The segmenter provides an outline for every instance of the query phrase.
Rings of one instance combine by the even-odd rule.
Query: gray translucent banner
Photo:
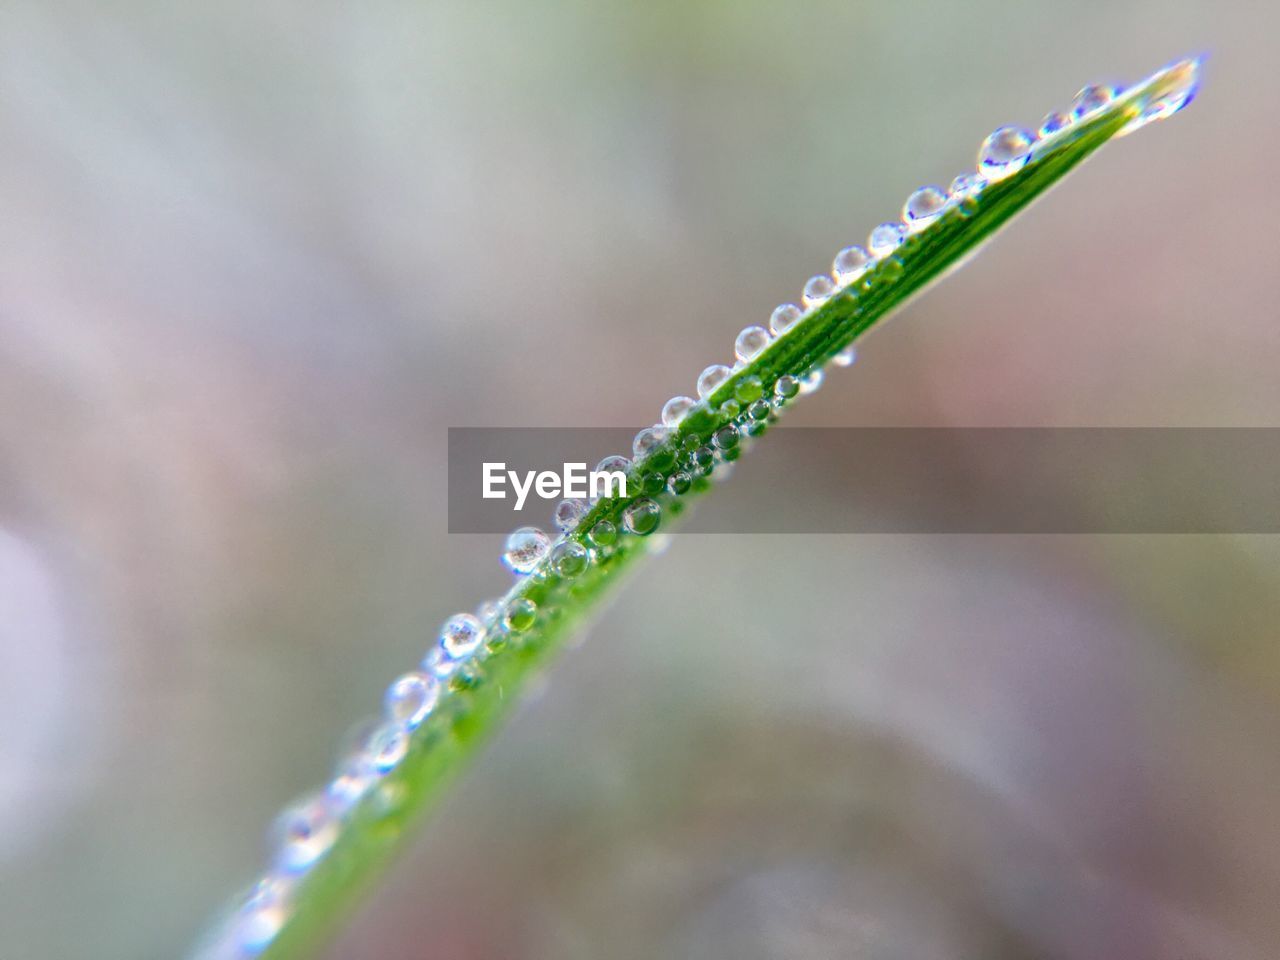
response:
[[[730,533],[1280,533],[1280,428],[776,428],[772,430],[736,464],[734,474],[716,495],[703,497],[680,531]],[[532,485],[519,511],[510,477],[489,491],[505,490],[506,498],[484,498],[484,463],[502,464],[525,484],[530,471],[564,474],[565,464],[582,464],[589,472],[608,453],[629,455],[634,430],[606,428],[450,428],[449,433],[449,531],[453,533],[504,533],[521,524],[549,528],[559,495],[541,497]]]

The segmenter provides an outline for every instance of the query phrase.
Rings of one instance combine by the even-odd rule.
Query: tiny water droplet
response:
[[[520,597],[515,599],[509,604],[504,622],[507,628],[515,632],[522,632],[530,628],[536,620],[536,604],[528,598]]]
[[[687,396],[677,396],[668,400],[661,410],[661,422],[669,429],[677,428],[691,408],[696,405],[697,401]]]
[[[764,400],[758,400],[747,409],[747,416],[754,421],[763,421],[768,417],[772,409],[769,403]]]
[[[1073,119],[1070,113],[1059,111],[1055,111],[1046,115],[1040,125],[1037,135],[1041,138],[1049,136],[1067,127]]]
[[[692,485],[692,477],[686,473],[681,471],[673,474],[669,481],[668,486],[671,492],[676,495],[682,495],[688,492]]]
[[[549,552],[550,540],[547,534],[535,527],[521,527],[512,532],[507,538],[502,558],[505,565],[512,571],[518,574],[527,574],[533,571]]]
[[[808,395],[814,393],[820,388],[824,381],[824,372],[820,369],[814,369],[800,379],[799,384],[799,391],[800,395]]]
[[[1071,114],[1074,119],[1080,119],[1107,105],[1115,97],[1115,88],[1109,85],[1088,85],[1081,89],[1071,103]]]
[[[760,377],[755,375],[743,376],[735,385],[734,390],[735,400],[740,403],[749,403],[759,398],[763,393],[763,385]]]
[[[697,391],[701,399],[707,399],[731,376],[732,372],[726,365],[710,365],[701,373],[697,381]]]
[[[735,427],[731,424],[723,427],[716,431],[713,437],[713,442],[717,448],[723,451],[732,449],[738,446],[740,439],[739,435]]]
[[[356,806],[376,780],[376,775],[361,752],[340,761],[333,778],[325,788],[325,803],[339,816],[344,816]]]
[[[567,540],[557,545],[552,552],[552,567],[561,577],[572,578],[581,574],[587,567],[589,563],[589,551],[581,544],[572,540]]]
[[[1014,174],[1028,162],[1033,141],[1032,135],[1024,129],[1016,126],[1001,126],[983,141],[978,154],[978,170],[990,182],[996,182]]]
[[[855,345],[851,344],[832,357],[832,363],[837,366],[842,367],[848,367],[854,364],[857,354]]]
[[[853,245],[840,250],[833,260],[833,273],[840,285],[846,286],[861,277],[872,264],[873,259],[866,249],[857,245]]]
[[[391,684],[386,693],[384,700],[384,705],[388,715],[392,720],[411,730],[417,728],[428,717],[438,701],[439,695],[439,684],[435,678],[419,672],[411,672],[400,677]]]
[[[641,460],[665,441],[667,434],[666,428],[660,425],[655,425],[643,429],[637,433],[633,441],[633,454],[636,461]]]
[[[775,394],[782,399],[790,399],[796,397],[800,390],[800,384],[794,377],[787,375],[780,376],[775,384]]]
[[[903,209],[903,221],[910,232],[918,232],[937,219],[944,211],[948,203],[949,197],[939,186],[923,186],[908,197]]]
[[[986,179],[976,173],[963,173],[954,178],[950,186],[949,192],[953,201],[963,201],[977,196],[986,184]]]
[[[338,824],[322,797],[315,796],[301,801],[282,813],[272,830],[279,842],[278,862],[282,869],[295,872],[305,870],[326,854],[337,837]]]
[[[756,358],[768,345],[771,339],[768,331],[759,326],[748,326],[739,333],[735,341],[735,355],[740,362],[745,364]]]
[[[624,512],[624,524],[631,533],[641,536],[646,536],[652,533],[658,528],[661,518],[661,509],[655,501],[647,498],[642,498],[629,505]]]
[[[770,329],[774,336],[780,336],[793,327],[798,320],[804,315],[800,307],[792,303],[784,303],[775,308],[770,319]]]
[[[904,240],[907,234],[907,228],[900,222],[882,223],[871,231],[868,245],[871,252],[878,258],[883,257],[895,250]]]
[[[575,498],[567,498],[560,501],[555,508],[553,519],[555,524],[560,530],[568,532],[574,529],[589,509],[589,504],[586,500]]]
[[[385,773],[393,769],[407,754],[409,746],[409,736],[406,730],[397,723],[388,723],[378,728],[370,738],[367,750],[369,762],[375,770]]]
[[[830,299],[837,289],[833,278],[826,274],[812,276],[803,287],[802,300],[806,307],[811,309],[820,305]]]
[[[690,464],[694,471],[700,474],[704,474],[710,471],[714,465],[715,461],[715,457],[713,451],[708,447],[703,446],[697,449],[690,454]]]
[[[594,545],[603,547],[611,545],[616,541],[617,535],[617,530],[614,524],[608,520],[599,520],[592,529],[590,533],[590,539]]]
[[[478,618],[470,614],[460,613],[451,617],[442,625],[439,637],[440,646],[449,657],[456,660],[464,659],[474,653],[485,640],[485,628]]]

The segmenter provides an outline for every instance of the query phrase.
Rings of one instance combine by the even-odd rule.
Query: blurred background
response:
[[[626,426],[649,422],[734,340],[927,182],[948,183],[999,123],[1035,125],[1086,82],[1139,79],[1173,57],[1208,52],[1206,87],[1191,110],[1106,149],[970,266],[865,342],[859,363],[788,417],[805,425],[1280,425],[1277,239],[1275,9],[1257,5],[1139,0],[1064,3],[460,2],[104,4],[7,0],[0,8],[0,955],[131,960],[180,956],[214,909],[261,866],[264,831],[279,806],[324,780],[345,729],[374,710],[385,684],[420,657],[441,618],[503,590],[499,537],[445,534],[447,426]],[[563,960],[595,958],[1273,958],[1280,954],[1280,545],[1274,537],[685,536],[641,572],[486,751],[328,955],[332,958]]]

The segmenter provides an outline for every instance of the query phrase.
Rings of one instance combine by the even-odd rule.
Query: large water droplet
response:
[[[417,728],[430,714],[438,701],[439,693],[439,684],[435,678],[422,673],[412,672],[402,676],[392,683],[385,694],[384,703],[388,716],[393,720],[411,730]]]
[[[1055,111],[1045,116],[1040,125],[1037,135],[1042,138],[1049,136],[1070,125],[1073,119],[1070,113]]]
[[[740,362],[745,364],[756,358],[768,345],[771,339],[768,331],[759,326],[748,326],[741,331],[735,341],[735,355]]]
[[[833,274],[840,285],[845,286],[855,281],[862,276],[873,262],[873,259],[866,249],[856,244],[845,248],[838,252],[833,261]]]
[[[895,250],[904,240],[907,234],[907,228],[900,222],[882,223],[871,231],[868,245],[871,252],[878,258],[883,257]]]
[[[589,563],[589,551],[581,544],[572,540],[567,540],[557,545],[552,552],[552,567],[560,576],[569,579],[580,575],[587,567]]]
[[[836,292],[837,288],[832,277],[826,274],[812,276],[804,286],[802,293],[802,301],[807,308],[812,309],[826,302]]]
[[[976,197],[986,184],[986,179],[976,173],[964,173],[955,177],[950,185],[949,192],[953,202],[958,202]]]
[[[1142,85],[1153,87],[1146,99],[1135,104],[1138,114],[1121,130],[1119,135],[1126,135],[1151,123],[1171,116],[1187,106],[1194,98],[1199,88],[1203,58],[1197,57],[1177,62],[1159,71]]]
[[[697,392],[702,399],[707,399],[731,376],[732,372],[726,365],[712,365],[703,370],[697,381]]]
[[[536,618],[536,605],[531,599],[521,597],[515,599],[509,604],[506,615],[505,624],[509,630],[516,632],[523,632],[532,626]]]
[[[1081,89],[1073,100],[1070,108],[1072,117],[1076,119],[1082,118],[1107,105],[1115,97],[1115,88],[1108,85],[1090,85]]]
[[[478,618],[470,614],[460,613],[451,617],[442,625],[439,637],[440,647],[451,659],[460,660],[470,656],[478,649],[485,637],[485,628]]]
[[[1001,126],[983,141],[978,154],[978,168],[988,181],[996,182],[1014,174],[1026,164],[1030,156],[1031,147],[1034,139],[1030,133],[1022,128],[1014,126]]]
[[[912,233],[923,229],[938,218],[946,208],[949,197],[939,186],[923,186],[910,195],[903,208],[903,221]]]
[[[792,303],[784,303],[775,308],[770,319],[770,329],[774,336],[780,336],[793,327],[796,322],[804,315],[800,307]]]
[[[627,507],[624,513],[624,524],[631,533],[641,536],[647,536],[658,528],[661,518],[661,509],[655,501],[647,498],[637,500]]]
[[[317,796],[305,799],[283,812],[272,829],[279,842],[277,857],[281,869],[295,872],[305,870],[327,853],[337,836],[338,824],[323,798]]]
[[[667,433],[666,428],[660,425],[656,425],[642,429],[637,433],[633,441],[633,454],[636,461],[641,460],[666,440]]]
[[[676,429],[689,411],[696,405],[697,401],[687,396],[677,396],[668,400],[662,409],[661,416],[662,423],[669,429]]]
[[[533,571],[549,552],[550,539],[546,533],[535,527],[521,527],[512,532],[507,538],[502,558],[504,565],[517,574],[527,574]]]
[[[589,504],[586,500],[575,498],[567,498],[560,501],[554,510],[553,521],[558,529],[566,532],[571,531],[575,528],[581,519],[589,510]]]
[[[617,540],[617,528],[610,520],[599,520],[591,530],[589,535],[593,544],[599,547],[606,547],[611,545]]]
[[[775,392],[776,396],[784,400],[790,399],[798,395],[800,388],[799,380],[789,375],[783,375],[776,380],[775,387]]]

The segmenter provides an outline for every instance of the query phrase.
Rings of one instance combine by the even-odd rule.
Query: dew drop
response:
[[[939,186],[923,186],[910,195],[903,208],[903,221],[910,232],[918,232],[937,219],[945,211],[949,197]]]
[[[1176,114],[1193,100],[1198,90],[1203,59],[1198,57],[1177,62],[1159,71],[1145,83],[1155,84],[1155,88],[1145,101],[1138,104],[1139,113],[1117,135],[1126,135],[1151,123]]]
[[[763,385],[759,376],[753,375],[741,377],[734,387],[734,398],[739,403],[750,403],[758,399],[763,393]]]
[[[851,344],[832,357],[832,363],[839,367],[848,367],[853,365],[856,360],[857,355],[856,346]]]
[[[333,778],[325,788],[325,803],[339,816],[344,816],[358,804],[375,781],[376,776],[363,755],[358,753],[345,759],[338,765]]]
[[[898,247],[904,240],[907,234],[907,228],[900,222],[890,223],[886,222],[873,229],[869,237],[869,249],[877,258],[886,256]]]
[[[747,409],[747,416],[753,421],[763,421],[768,417],[772,409],[769,403],[764,400],[758,400]]]
[[[1041,138],[1047,137],[1067,127],[1073,119],[1070,113],[1056,111],[1047,114],[1042,121],[1037,135]]]
[[[1079,91],[1071,104],[1071,114],[1074,119],[1080,119],[1106,106],[1115,96],[1115,88],[1109,85],[1088,85]]]
[[[963,201],[977,196],[986,184],[986,179],[976,173],[963,173],[954,178],[950,186],[949,192],[953,201]]]
[[[802,300],[805,306],[811,309],[820,305],[830,299],[837,289],[833,278],[826,274],[812,276],[803,287]]]
[[[277,820],[273,832],[279,840],[278,861],[283,869],[295,872],[305,870],[325,855],[336,840],[339,825],[324,800],[319,797],[311,797],[286,810]]]
[[[770,319],[770,329],[774,336],[780,336],[788,330],[804,315],[800,307],[792,303],[784,303],[775,308]]]
[[[549,551],[550,539],[547,534],[535,527],[521,527],[512,532],[507,538],[502,558],[504,565],[517,574],[529,574],[543,560]]]
[[[515,632],[522,632],[530,628],[536,620],[536,604],[528,598],[521,597],[515,599],[509,604],[505,619],[505,624],[507,628]]]
[[[735,341],[735,355],[740,362],[745,364],[756,358],[768,345],[770,341],[770,333],[761,326],[748,326],[741,331]]]
[[[566,498],[559,502],[554,510],[553,520],[557,528],[566,532],[573,530],[589,509],[589,503],[583,499],[573,498]]]
[[[866,249],[856,244],[842,249],[835,257],[833,263],[833,274],[841,286],[847,285],[855,281],[865,273],[868,268],[873,263],[873,259]]]
[[[460,613],[449,618],[441,628],[439,639],[441,648],[450,659],[460,660],[470,656],[479,648],[485,637],[485,627],[473,614]]]
[[[697,381],[697,392],[701,398],[707,399],[731,376],[732,372],[726,365],[712,365],[703,370]]]
[[[633,441],[633,454],[637,462],[646,456],[665,441],[667,434],[666,428],[660,425],[655,425],[643,429],[637,433]]]
[[[1013,175],[1025,165],[1029,159],[1033,138],[1029,132],[1022,128],[1014,126],[1001,126],[983,141],[978,154],[978,169],[989,182],[995,182]]]
[[[782,399],[790,399],[796,396],[800,390],[800,385],[796,378],[788,375],[784,375],[779,377],[775,384],[775,394]]]
[[[586,547],[573,540],[566,540],[556,546],[552,552],[552,565],[557,574],[567,579],[580,575],[587,567],[589,563],[589,553]]]
[[[250,956],[263,952],[275,938],[283,926],[288,916],[287,903],[292,886],[276,876],[268,875],[260,880],[249,893],[241,910],[236,925],[236,938],[240,951]]]
[[[612,455],[602,459],[595,467],[595,472],[600,473],[609,473],[620,472],[626,475],[630,470],[632,465],[629,459],[620,455]]]
[[[803,396],[811,394],[815,392],[820,388],[824,381],[824,372],[820,369],[814,369],[799,380],[799,394]]]
[[[692,478],[689,474],[682,471],[678,471],[672,475],[668,483],[668,487],[670,492],[678,496],[683,495],[691,489],[692,485]]]
[[[410,730],[416,729],[428,717],[438,701],[439,695],[439,684],[435,678],[419,672],[412,672],[402,676],[392,683],[385,694],[384,703],[387,714],[392,720]]]
[[[723,427],[716,431],[713,437],[713,442],[718,449],[725,451],[733,449],[737,447],[740,441],[739,435],[735,427],[731,424]]]
[[[617,540],[617,530],[615,525],[609,520],[601,520],[595,524],[590,533],[590,538],[593,544],[603,547],[611,545]]]
[[[642,498],[629,505],[624,512],[624,523],[628,531],[639,536],[646,536],[652,533],[658,528],[661,518],[661,509],[655,501],[647,498]]]
[[[715,457],[713,451],[708,447],[703,446],[693,451],[690,457],[690,463],[693,470],[698,473],[704,475],[710,471],[714,465],[715,461]]]
[[[677,396],[668,400],[661,410],[661,422],[669,429],[677,428],[691,408],[696,405],[697,401],[687,396]]]
[[[369,762],[376,771],[387,773],[403,760],[409,749],[409,736],[406,730],[396,723],[388,723],[378,728],[370,738],[367,749]]]

